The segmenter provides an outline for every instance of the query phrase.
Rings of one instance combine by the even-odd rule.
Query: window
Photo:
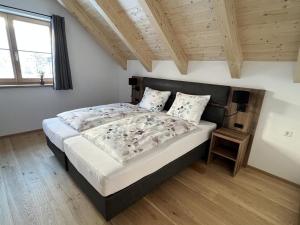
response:
[[[52,82],[53,75],[52,70],[52,61],[51,40],[50,21],[39,20],[5,13],[0,13],[0,84],[22,84],[39,83],[42,74],[45,82]]]

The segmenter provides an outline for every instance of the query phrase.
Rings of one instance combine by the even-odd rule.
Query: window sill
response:
[[[53,87],[53,84],[47,84],[43,85],[39,84],[14,84],[8,85],[10,84],[5,85],[1,85],[0,83],[0,89],[3,88],[27,88],[38,87],[36,88],[43,87]]]

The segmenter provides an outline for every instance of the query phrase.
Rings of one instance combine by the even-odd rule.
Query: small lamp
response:
[[[249,101],[249,97],[250,93],[248,91],[236,90],[237,91],[233,91],[232,102],[236,103],[237,105],[237,111],[241,112],[245,112],[246,111],[246,107]]]
[[[137,91],[141,90],[140,89],[138,85],[137,87],[137,82],[138,84],[137,80],[138,82],[137,78],[129,78],[129,84],[130,86],[134,86],[134,89]]]

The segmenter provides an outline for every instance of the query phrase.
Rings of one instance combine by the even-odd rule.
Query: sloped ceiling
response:
[[[296,61],[300,44],[300,0],[232,0],[235,5],[235,9],[237,28],[237,33],[244,60],[265,61]],[[183,48],[188,60],[226,60],[226,54],[224,47],[223,35],[220,29],[215,11],[213,2],[228,1],[226,0],[152,0],[159,2],[160,6],[172,27],[179,45]],[[162,60],[171,59],[170,52],[152,23],[139,1],[142,0],[107,0],[105,1],[117,2],[123,8],[118,13],[127,15],[133,23],[145,45],[147,45],[150,52],[144,53],[152,57],[151,60]],[[137,59],[136,54],[134,54],[110,26],[97,8],[99,5],[96,0],[71,0],[73,2],[77,2],[80,6],[89,16],[103,25],[104,31],[110,39],[113,46],[121,51],[124,56],[128,59]],[[57,0],[62,4],[66,1],[70,0]]]
[[[127,58],[128,59],[136,59],[130,51],[117,35],[114,32],[111,28],[106,22],[99,12],[98,13],[97,7],[98,7],[95,1],[89,0],[73,0],[74,2],[77,1],[82,8],[83,9],[85,10],[88,15],[90,15],[93,20],[95,20],[103,25],[104,31],[108,36],[110,38],[113,45],[117,46],[120,50]]]

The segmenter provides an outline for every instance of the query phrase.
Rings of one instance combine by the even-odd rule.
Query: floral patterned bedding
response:
[[[80,132],[100,125],[130,116],[140,113],[144,113],[149,111],[128,103],[114,103],[116,104],[111,104],[91,107],[83,108],[69,111],[61,113],[57,115],[62,121],[70,126],[76,130]]]
[[[201,129],[200,127],[182,119],[170,116],[165,113],[157,112],[149,112],[147,113],[139,114],[135,116],[119,120],[84,131],[81,135],[89,140],[108,154],[120,163],[125,163],[140,155],[152,150],[157,146],[186,133],[187,133],[196,129]]]

